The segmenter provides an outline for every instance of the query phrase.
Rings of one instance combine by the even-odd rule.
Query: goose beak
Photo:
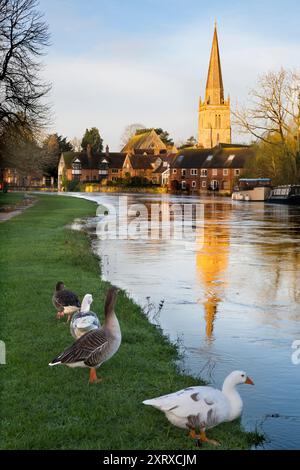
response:
[[[254,385],[254,383],[250,377],[247,377],[246,381],[244,382],[247,384]]]

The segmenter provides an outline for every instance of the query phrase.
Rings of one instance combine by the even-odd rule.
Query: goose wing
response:
[[[185,418],[187,427],[196,428],[208,428],[213,427],[221,422],[225,421],[229,413],[229,406],[228,401],[221,391],[218,390],[211,387],[192,387],[167,395],[150,400],[146,400],[145,404],[149,404],[159,409],[167,414],[171,413],[176,417],[181,419]]]
[[[79,307],[81,306],[79,299],[77,295],[71,291],[64,289],[65,290],[58,291],[55,293],[53,298],[56,307],[74,306]]]
[[[102,362],[102,358],[105,351],[108,345],[108,338],[105,329],[101,328],[101,329],[92,330],[81,337],[61,354],[50,363],[52,364],[59,363],[66,364],[70,364],[79,362],[83,362],[90,367],[94,367],[98,365]]]

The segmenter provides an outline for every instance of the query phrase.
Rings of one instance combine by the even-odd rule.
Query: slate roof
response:
[[[254,157],[254,151],[252,147],[243,145],[221,144],[211,149],[191,148],[180,150],[171,163],[171,168],[183,168],[187,169],[208,168],[244,168],[248,159]]]
[[[158,156],[142,155],[131,155],[127,158],[129,158],[132,168],[137,170],[140,169],[145,169],[145,170],[149,169],[153,169],[153,166],[157,160]]]
[[[98,169],[101,162],[105,159],[108,161],[110,168],[116,168],[121,169],[123,166],[126,157],[126,153],[110,153],[107,156],[106,153],[96,153],[92,154],[89,158],[86,152],[67,152],[62,154],[64,159],[66,168],[71,168],[73,162],[77,159],[79,160],[82,166],[82,169]]]

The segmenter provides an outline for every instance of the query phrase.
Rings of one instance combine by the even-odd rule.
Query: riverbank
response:
[[[57,322],[51,301],[52,291],[56,281],[62,280],[82,297],[85,293],[92,293],[94,298],[93,310],[100,313],[103,320],[103,304],[109,284],[100,280],[99,261],[91,252],[89,239],[84,234],[65,228],[73,219],[95,215],[95,203],[76,198],[38,195],[38,203],[17,217],[0,225],[1,304],[2,308],[1,329],[1,340],[5,341],[7,353],[7,364],[1,367],[2,378],[0,420],[0,449],[197,449],[184,431],[171,426],[161,413],[142,405],[144,399],[199,383],[197,379],[179,374],[176,368],[177,351],[146,318],[139,307],[128,298],[124,292],[120,292],[116,307],[123,335],[123,342],[117,355],[100,369],[104,380],[100,385],[88,386],[88,371],[84,369],[73,369],[65,367],[50,368],[47,363],[72,342],[68,326],[63,322]],[[221,449],[247,449],[258,439],[256,433],[245,433],[237,422],[222,425],[207,434],[222,443]]]
[[[22,213],[26,209],[32,206],[36,201],[35,197],[29,196],[25,193],[0,193],[0,222],[6,221]]]

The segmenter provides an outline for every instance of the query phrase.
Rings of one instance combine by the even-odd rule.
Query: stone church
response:
[[[203,102],[200,97],[199,110],[198,133],[198,146],[201,148],[212,148],[220,143],[231,144],[231,131],[230,108],[230,97],[225,101],[220,56],[217,29],[217,25],[215,24],[208,74],[206,85],[205,98]]]

